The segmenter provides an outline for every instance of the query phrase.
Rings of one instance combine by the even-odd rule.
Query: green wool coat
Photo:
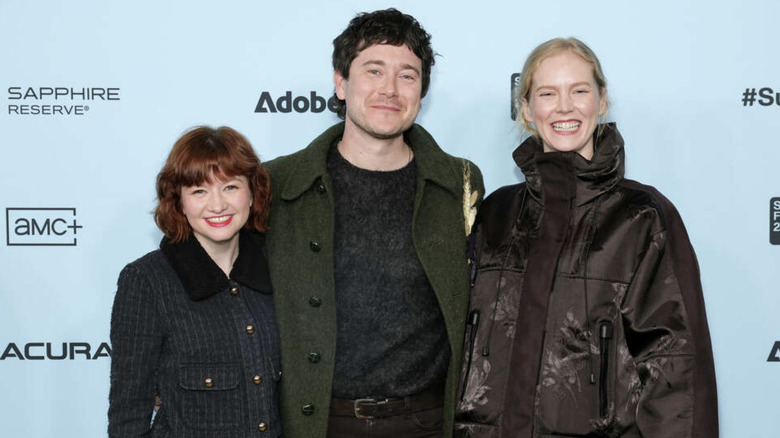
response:
[[[343,135],[344,122],[328,129],[303,150],[266,163],[271,175],[273,195],[266,241],[282,347],[281,410],[284,436],[292,438],[320,438],[326,436],[335,360],[337,328],[335,302],[333,241],[334,237],[334,203],[331,179],[327,172],[326,158],[329,147]],[[464,168],[469,167],[471,189],[478,192],[480,201],[485,190],[479,168],[466,160],[450,156],[442,151],[428,132],[415,124],[405,134],[405,141],[413,148],[418,173],[413,218],[413,241],[420,261],[438,300],[444,319],[452,353],[446,382],[444,430],[447,437],[451,435],[469,294],[469,271],[466,258],[466,238],[463,208],[464,198]]]

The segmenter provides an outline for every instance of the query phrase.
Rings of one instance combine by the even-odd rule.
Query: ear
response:
[[[521,101],[522,116],[526,122],[530,123],[534,123],[533,122],[532,112],[530,106],[526,98],[522,98]]]
[[[337,69],[333,75],[334,85],[336,94],[339,99],[345,100],[346,92],[347,79],[343,77],[341,73]]]
[[[605,89],[601,94],[599,104],[599,116],[603,116],[606,113],[608,105],[607,106],[608,101],[607,96],[607,90]]]

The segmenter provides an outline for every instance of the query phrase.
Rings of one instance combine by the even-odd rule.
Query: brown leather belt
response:
[[[331,415],[346,416],[354,416],[361,419],[378,419],[431,409],[443,406],[444,390],[444,384],[440,383],[417,394],[404,397],[384,398],[385,399],[363,398],[352,400],[332,398],[330,410]]]

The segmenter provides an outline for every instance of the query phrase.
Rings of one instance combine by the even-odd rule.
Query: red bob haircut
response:
[[[248,140],[234,129],[227,127],[212,128],[207,126],[198,126],[184,133],[175,143],[164,166],[157,177],[156,188],[158,204],[154,211],[154,219],[159,229],[173,242],[187,241],[192,229],[182,211],[181,202],[181,188],[209,182],[214,178],[221,180],[243,175],[248,181],[253,201],[245,228],[261,231],[266,231],[266,221],[271,197],[270,180],[268,172],[262,165]]]

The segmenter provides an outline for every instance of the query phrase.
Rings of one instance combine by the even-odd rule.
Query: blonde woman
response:
[[[456,436],[485,437],[716,437],[718,433],[717,406],[714,367],[697,262],[682,222],[674,206],[654,188],[624,178],[624,142],[615,125],[600,123],[608,107],[606,80],[596,55],[581,41],[572,38],[547,41],[530,53],[523,70],[515,103],[523,126],[532,135],[512,154],[527,182],[498,189],[483,202],[475,226],[475,268],[456,423]]]

